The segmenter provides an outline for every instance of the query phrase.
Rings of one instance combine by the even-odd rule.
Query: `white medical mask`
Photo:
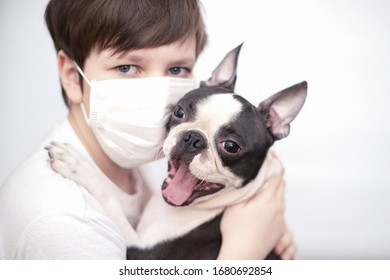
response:
[[[164,77],[121,79],[114,79],[98,81],[90,81],[76,64],[76,68],[90,86],[90,97],[89,116],[87,116],[83,102],[81,105],[87,124],[91,127],[100,145],[109,158],[123,168],[129,168],[158,159],[162,157],[161,148],[166,135],[165,125],[171,112],[172,106],[176,104],[181,97],[198,86],[196,79]]]

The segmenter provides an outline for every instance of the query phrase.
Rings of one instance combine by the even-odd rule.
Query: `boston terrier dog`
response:
[[[223,212],[226,207],[248,199],[261,188],[267,180],[282,172],[282,166],[270,149],[274,142],[289,135],[290,124],[300,111],[305,101],[307,93],[307,82],[302,82],[276,93],[256,107],[234,92],[238,56],[242,45],[228,53],[212,74],[209,80],[201,83],[200,87],[186,94],[172,109],[171,115],[166,125],[168,134],[163,146],[163,151],[169,162],[168,175],[162,185],[162,195],[157,193],[151,196],[135,229],[128,223],[119,204],[113,197],[105,179],[93,169],[87,161],[74,148],[62,143],[53,143],[48,147],[53,169],[83,186],[101,203],[110,218],[117,224],[123,235],[128,246],[127,259],[217,259],[222,240],[220,229],[220,223]],[[278,258],[272,251],[267,259]]]

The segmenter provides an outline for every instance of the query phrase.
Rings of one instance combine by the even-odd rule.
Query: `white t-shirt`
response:
[[[48,162],[48,152],[43,148],[51,141],[57,141],[69,143],[79,150],[92,162],[92,160],[72,128],[67,119],[55,126],[53,130],[37,149],[11,176],[0,189],[0,259],[126,259],[126,248],[124,240],[115,224],[108,218],[100,204],[82,187],[52,170]],[[138,181],[135,195],[130,195],[116,188],[114,192],[121,204],[127,219],[135,226],[149,192],[142,188],[146,187],[138,170],[133,170]]]

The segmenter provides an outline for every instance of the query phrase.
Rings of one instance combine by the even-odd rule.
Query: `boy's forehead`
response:
[[[92,50],[90,57],[99,58],[105,60],[107,59],[114,60],[130,59],[135,62],[145,62],[156,59],[171,60],[176,62],[189,63],[195,63],[196,59],[196,43],[195,36],[187,38],[187,39],[175,42],[171,44],[154,47],[150,47],[139,49],[131,49],[124,51],[120,51],[111,48],[100,51],[96,49]]]

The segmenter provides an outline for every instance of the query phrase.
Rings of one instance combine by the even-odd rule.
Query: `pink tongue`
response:
[[[167,187],[162,191],[163,196],[171,203],[177,206],[181,205],[189,199],[192,194],[193,190],[195,186],[195,182],[197,181],[194,177],[189,171],[188,167],[184,164],[181,164],[178,169],[176,173],[169,183]]]

